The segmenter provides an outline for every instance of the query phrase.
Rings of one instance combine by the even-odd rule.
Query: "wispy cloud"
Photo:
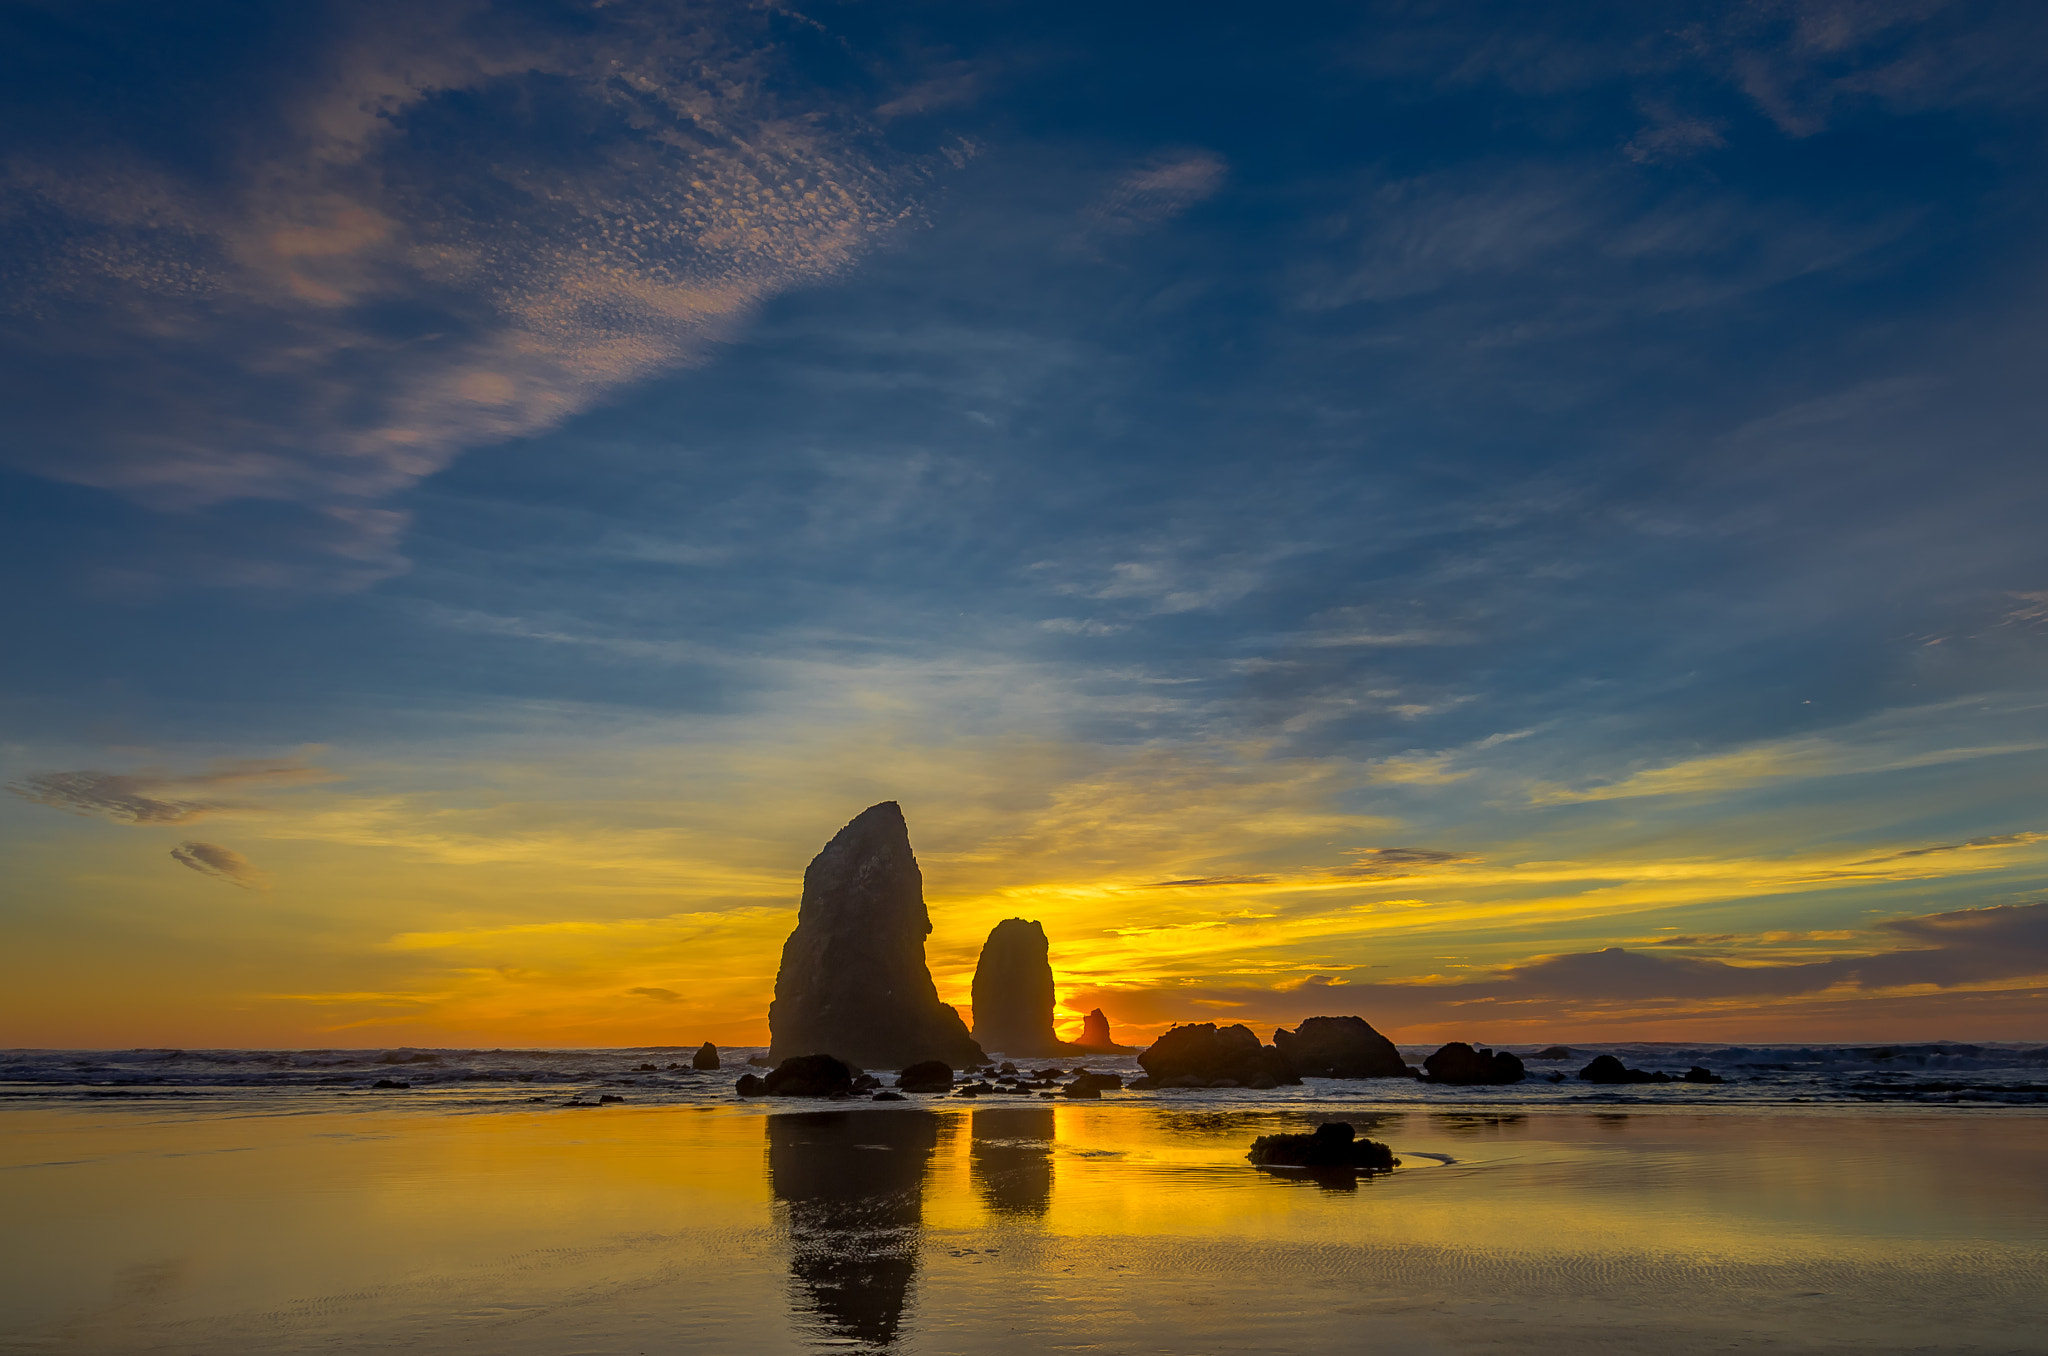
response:
[[[268,878],[245,857],[231,849],[215,844],[188,840],[173,848],[169,855],[180,864],[200,873],[245,888],[260,888]]]
[[[1085,216],[1095,229],[1112,234],[1138,234],[1159,227],[1220,190],[1228,169],[1221,157],[1203,150],[1161,157],[1123,176],[1115,185],[1089,208]]]
[[[177,825],[219,815],[260,812],[263,807],[246,801],[217,798],[220,793],[306,785],[333,779],[326,770],[295,760],[231,760],[216,763],[209,771],[187,775],[153,768],[124,774],[92,770],[37,773],[7,787],[10,792],[36,803],[116,822],[143,825]]]

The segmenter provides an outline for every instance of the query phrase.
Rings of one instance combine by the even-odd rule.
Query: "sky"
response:
[[[0,784],[0,1044],[47,1047],[757,1044],[807,860],[864,806],[900,801],[924,872],[940,994],[965,1006],[978,946],[1002,917],[1040,919],[1051,939],[1063,1027],[1099,1005],[1127,1041],[1191,1020],[1273,1025],[1354,1012],[1404,1041],[2048,1039],[2048,336],[2048,13],[2028,0],[1192,5],[420,0],[11,0],[0,8]]]

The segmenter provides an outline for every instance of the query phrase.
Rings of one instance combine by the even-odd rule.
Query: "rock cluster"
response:
[[[857,1065],[899,1068],[932,1059],[960,1069],[980,1065],[985,1059],[956,1011],[939,1000],[923,952],[931,926],[922,891],[922,880],[899,805],[885,801],[862,812],[832,839],[807,868],[797,925],[785,944],[769,1015],[773,1059],[824,1051]]]
[[[1292,1032],[1283,1029],[1274,1031],[1273,1046],[1301,1075],[1352,1079],[1385,1077],[1412,1078],[1416,1072],[1405,1064],[1393,1043],[1357,1016],[1319,1016],[1306,1019]]]
[[[1440,1084],[1477,1085],[1510,1084],[1522,1081],[1526,1073],[1521,1060],[1509,1052],[1477,1049],[1465,1042],[1446,1043],[1424,1060],[1424,1081]]]
[[[1285,1055],[1273,1047],[1262,1045],[1249,1027],[1234,1025],[1219,1029],[1213,1022],[1175,1026],[1137,1058],[1147,1075],[1131,1087],[1239,1087],[1262,1089],[1300,1082],[1300,1077]]]
[[[1719,1084],[1726,1080],[1699,1066],[1693,1066],[1683,1075],[1677,1077],[1663,1072],[1652,1072],[1626,1066],[1614,1055],[1600,1055],[1579,1071],[1577,1078],[1600,1085],[1618,1085],[1664,1083],[1677,1081],[1695,1084]]]
[[[1356,1138],[1354,1129],[1349,1123],[1324,1123],[1312,1134],[1287,1134],[1262,1136],[1255,1140],[1246,1156],[1254,1165],[1314,1168],[1347,1168],[1364,1171],[1389,1171],[1400,1164],[1388,1145],[1373,1140]]]
[[[1000,921],[990,933],[980,953],[972,983],[973,1037],[983,1050],[1025,1057],[1041,1057],[1064,1053],[1067,1048],[1056,1035],[1053,1024],[1054,984],[1046,935],[1038,922],[1017,917]]]

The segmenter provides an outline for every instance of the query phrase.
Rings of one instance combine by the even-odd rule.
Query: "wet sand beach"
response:
[[[2,1350],[71,1353],[491,1352],[516,1354],[871,1351],[991,1353],[1856,1351],[2039,1352],[2048,1316],[2048,1121],[2036,1110],[1818,1107],[1775,1111],[1351,1107],[1344,1118],[1395,1148],[1404,1165],[1389,1176],[1320,1177],[1259,1171],[1242,1156],[1255,1135],[1310,1128],[1324,1112],[1129,1104],[713,1104],[448,1114],[353,1099],[345,1110],[305,1099],[271,1105],[17,1105],[4,1112]]]

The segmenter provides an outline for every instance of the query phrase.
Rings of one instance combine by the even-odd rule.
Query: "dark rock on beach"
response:
[[[953,1070],[943,1061],[932,1060],[915,1064],[903,1069],[898,1075],[895,1086],[904,1092],[925,1093],[942,1093],[950,1091],[953,1085]]]
[[[1277,1050],[1261,1044],[1255,1034],[1242,1024],[1219,1028],[1213,1022],[1172,1027],[1137,1058],[1153,1085],[1163,1087],[1192,1087],[1229,1086],[1257,1088],[1300,1083],[1300,1078],[1290,1061]]]
[[[378,1079],[370,1086],[374,1089],[385,1090],[403,1090],[412,1088],[410,1082],[387,1079]]]
[[[1691,1084],[1723,1084],[1726,1080],[1722,1077],[1701,1066],[1691,1066],[1682,1077],[1681,1081]]]
[[[713,1042],[705,1041],[692,1057],[691,1066],[694,1070],[705,1071],[717,1071],[721,1065],[719,1053]]]
[[[1099,1099],[1105,1090],[1120,1090],[1124,1085],[1120,1075],[1082,1072],[1060,1090],[1063,1096],[1070,1098],[1080,1098]]]
[[[1450,1042],[1424,1060],[1425,1081],[1438,1084],[1477,1085],[1512,1084],[1523,1080],[1526,1072],[1521,1060],[1509,1052],[1477,1049],[1465,1042]]]
[[[769,1095],[821,1097],[846,1094],[853,1090],[857,1072],[843,1061],[825,1053],[787,1058],[762,1081],[764,1089]]]
[[[760,1076],[751,1073],[740,1076],[735,1085],[736,1094],[743,1097],[756,1097],[766,1094],[766,1084]]]
[[[1361,1018],[1354,1016],[1320,1016],[1306,1019],[1293,1031],[1275,1030],[1272,1045],[1303,1075],[1352,1079],[1385,1077],[1412,1078],[1415,1072],[1405,1064],[1393,1043]]]
[[[886,801],[864,811],[839,832],[807,867],[796,928],[785,944],[769,1015],[772,1058],[782,1059],[798,1052],[824,1051],[863,1066],[901,1067],[924,1060],[940,1060],[955,1068],[979,1067],[986,1059],[955,1010],[939,1000],[923,954],[931,924],[922,893],[922,879],[898,804]]]
[[[972,1004],[975,1020],[973,1036],[982,1049],[1032,1058],[1062,1053],[1065,1048],[1053,1029],[1054,984],[1047,939],[1040,923],[1018,917],[1000,921],[990,933],[980,953],[972,984]]]
[[[1255,1140],[1246,1157],[1255,1165],[1271,1167],[1348,1168],[1363,1171],[1388,1171],[1400,1164],[1388,1146],[1375,1140],[1357,1138],[1353,1127],[1347,1123],[1324,1123],[1312,1134],[1287,1134],[1262,1136]]]

